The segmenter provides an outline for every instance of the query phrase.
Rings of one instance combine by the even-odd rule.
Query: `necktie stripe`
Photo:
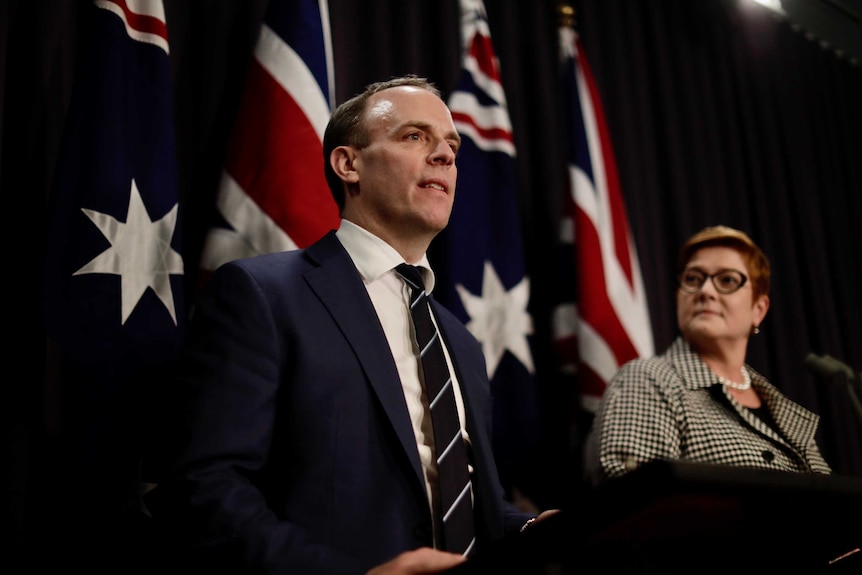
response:
[[[463,501],[466,501],[465,497],[469,496],[469,484],[466,484],[450,508],[446,513],[443,518],[444,522],[447,522],[458,509],[459,504]]]
[[[472,552],[473,548],[475,544],[475,537],[472,537],[469,545],[463,554],[468,557]]]
[[[420,357],[424,357],[427,353],[430,349],[431,350],[435,343],[437,343],[437,335],[439,335],[435,332],[434,336],[432,338],[422,350],[420,353]]]
[[[438,487],[444,537],[442,548],[454,552],[469,553],[475,542],[470,478],[468,468],[467,449],[462,437],[455,399],[454,387],[443,350],[441,338],[433,321],[430,307],[419,270],[413,266],[402,264],[395,269],[411,289],[410,309],[422,368],[422,381],[428,398],[437,455]]]
[[[445,392],[451,389],[451,378],[449,378],[444,385],[444,386],[433,399],[430,403],[430,409],[433,411],[438,404],[441,399],[445,397]]]
[[[453,436],[451,440],[447,445],[443,452],[438,454],[437,458],[438,464],[445,459],[448,453],[456,446],[458,441],[461,439],[460,432]]]

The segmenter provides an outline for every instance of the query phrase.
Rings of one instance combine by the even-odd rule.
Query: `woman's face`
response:
[[[746,279],[740,288],[730,293],[720,293],[716,286],[726,291],[734,286],[733,273],[706,279],[701,287],[693,294],[678,288],[676,297],[678,326],[683,336],[690,342],[700,347],[711,347],[722,342],[747,341],[753,327],[761,323],[769,307],[769,298],[765,294],[755,300],[746,263],[741,253],[731,247],[713,246],[702,248],[695,252],[684,268],[684,275],[689,271],[689,279],[699,273],[709,276],[728,270],[740,272]]]

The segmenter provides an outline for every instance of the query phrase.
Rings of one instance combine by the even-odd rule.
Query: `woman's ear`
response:
[[[330,155],[330,163],[334,171],[344,182],[349,184],[358,182],[359,176],[356,170],[356,163],[357,157],[354,149],[348,146],[340,146],[333,149]]]
[[[770,306],[770,299],[768,295],[762,295],[754,304],[754,324],[758,325],[762,322],[765,317]]]

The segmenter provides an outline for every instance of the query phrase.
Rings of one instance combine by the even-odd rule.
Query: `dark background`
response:
[[[705,225],[726,224],[746,230],[765,250],[773,265],[772,308],[749,348],[748,361],[794,400],[822,416],[820,447],[837,473],[862,477],[862,430],[843,385],[818,380],[803,367],[807,352],[826,353],[862,370],[862,238],[862,73],[852,43],[827,42],[800,21],[777,17],[760,7],[739,0],[575,0],[578,27],[601,92],[649,300],[656,351],[664,350],[676,334],[673,275],[677,249],[684,239]],[[58,559],[73,564],[68,556],[51,556],[65,540],[73,543],[73,559],[90,568],[110,549],[133,565],[153,558],[133,542],[147,541],[147,523],[137,508],[138,463],[150,435],[157,433],[159,407],[171,399],[162,379],[124,390],[103,407],[115,411],[115,428],[81,430],[82,406],[101,399],[84,396],[75,373],[46,339],[38,318],[37,284],[51,180],[75,74],[85,1],[9,0],[0,2],[0,185],[5,214],[2,230],[6,306],[2,411],[4,496],[0,513],[10,552],[0,555],[0,565],[20,555],[32,563]],[[516,479],[519,487],[538,507],[566,506],[578,488],[579,440],[586,425],[577,408],[575,385],[557,373],[550,324],[554,271],[550,268],[566,175],[558,70],[556,1],[485,0],[492,37],[501,65],[518,154],[520,200],[535,327],[534,350],[543,415],[543,444]],[[246,68],[266,4],[265,0],[166,0],[173,75],[182,226],[188,291],[192,294],[203,237],[213,214],[221,167]],[[338,103],[373,81],[410,72],[430,77],[448,95],[456,81],[460,63],[458,0],[329,0]],[[842,23],[858,27],[853,11]]]

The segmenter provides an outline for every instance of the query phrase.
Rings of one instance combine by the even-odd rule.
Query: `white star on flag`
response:
[[[82,210],[112,245],[72,275],[95,273],[121,275],[122,324],[124,324],[142,297],[147,287],[151,288],[169,312],[176,326],[177,322],[174,300],[170,280],[170,274],[182,275],[184,271],[182,256],[170,246],[177,219],[178,207],[176,203],[166,215],[154,222],[150,219],[134,179],[132,179],[126,222],[120,222],[111,215],[83,208]]]
[[[529,295],[529,281],[526,276],[507,293],[490,260],[485,262],[481,297],[475,296],[460,283],[456,287],[465,309],[471,318],[466,326],[482,344],[487,364],[488,376],[492,378],[501,359],[507,348],[531,373],[535,372],[527,336],[532,334],[533,330],[531,317],[527,310]]]

